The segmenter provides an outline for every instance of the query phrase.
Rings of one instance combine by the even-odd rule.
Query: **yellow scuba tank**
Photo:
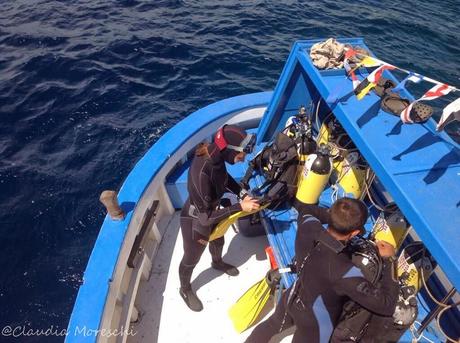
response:
[[[317,148],[317,144],[316,143],[312,138],[311,136],[302,136],[301,138],[300,136],[299,151],[299,160],[301,165],[306,163],[307,159],[310,154],[314,153]]]
[[[352,194],[354,198],[359,199],[361,196],[364,189],[364,185],[366,174],[366,169],[361,167],[357,165],[359,158],[359,152],[347,152],[345,156],[342,161],[336,162],[333,165],[335,171],[337,175],[338,184],[343,188],[344,192]]]
[[[340,140],[343,138],[349,142],[349,138],[345,133],[341,133],[339,136],[335,136],[332,127],[336,127],[340,124],[334,123],[331,126],[323,122],[318,137],[318,144],[328,144],[331,150],[331,155],[333,158],[333,170],[336,182],[340,185],[345,193],[352,194],[354,198],[359,199],[361,196],[364,189],[364,185],[366,174],[366,169],[358,165],[358,163],[361,158],[359,152],[355,151],[351,152],[341,148],[341,144]]]
[[[421,286],[422,280],[422,268],[425,281],[432,273],[434,266],[434,262],[424,246],[422,242],[413,242],[406,245],[399,256],[397,266],[397,273],[400,283],[404,290],[409,295],[413,295],[417,293]],[[374,225],[371,235],[375,241],[384,241],[390,244],[398,251],[408,234],[409,225],[401,212],[394,204],[390,204],[385,211],[381,212]]]
[[[381,212],[374,225],[372,231],[372,235],[375,241],[384,241],[392,245],[396,250],[400,247],[408,232],[408,224],[401,212],[397,209],[395,209],[394,212],[385,214],[385,212]]]
[[[332,169],[332,160],[330,156],[330,151],[326,145],[321,145],[314,154],[309,155],[306,161],[299,179],[298,189],[296,195],[297,200],[306,204],[315,204],[319,202],[319,197],[324,189],[329,179]]]
[[[340,150],[338,149],[336,144],[328,144],[334,141],[335,139],[332,127],[327,124],[329,123],[323,123],[320,128],[319,133],[317,137],[317,144],[320,145],[324,144],[329,146],[330,151],[330,155],[333,161],[333,170],[339,170],[337,168],[344,169],[340,167],[341,163],[340,156]]]
[[[399,257],[397,270],[399,279],[401,284],[415,294],[419,291],[423,284],[422,278],[426,281],[432,273],[436,264],[436,263],[426,249],[422,242],[418,241],[409,244],[404,248]]]
[[[323,123],[320,128],[320,131],[319,131],[317,143],[320,145],[323,144],[327,144],[331,135],[331,131],[327,124],[325,123]]]

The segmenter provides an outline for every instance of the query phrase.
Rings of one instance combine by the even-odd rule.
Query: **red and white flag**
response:
[[[404,124],[405,123],[413,123],[412,119],[410,117],[410,113],[413,107],[416,102],[426,100],[424,101],[431,100],[438,98],[447,94],[453,90],[453,87],[450,86],[446,84],[437,84],[429,90],[420,98],[414,101],[407,107],[401,112],[400,117]]]
[[[358,86],[360,82],[357,77],[354,70],[351,67],[348,60],[353,57],[357,55],[357,51],[354,50],[350,48],[345,52],[344,61],[344,67],[347,73],[351,78],[353,86],[353,90],[355,90],[357,86]]]
[[[384,64],[382,65],[371,73],[367,78],[371,83],[377,83],[385,70],[393,70],[396,68],[393,66],[388,64]]]
[[[460,98],[459,98],[448,105],[443,109],[443,112],[436,129],[438,131],[442,131],[446,125],[455,120],[460,121]]]
[[[354,90],[358,100],[360,100],[372,89],[377,85],[377,83],[382,76],[383,72],[386,70],[392,70],[396,68],[392,65],[384,64],[378,68],[368,75],[367,78],[362,81]]]

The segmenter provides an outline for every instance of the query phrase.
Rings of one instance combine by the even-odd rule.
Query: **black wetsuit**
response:
[[[183,240],[184,254],[179,269],[181,288],[190,288],[190,280],[194,268],[199,261],[206,247],[206,243],[212,231],[219,222],[231,215],[242,210],[241,205],[237,203],[223,208],[219,208],[223,194],[228,191],[238,195],[241,190],[240,185],[228,174],[225,164],[225,155],[219,151],[215,144],[211,143],[208,147],[209,157],[201,156],[194,157],[188,175],[188,188],[189,196],[182,210],[180,222]],[[209,242],[209,248],[213,262],[219,262],[222,258],[222,253],[224,242],[224,237]]]
[[[302,271],[295,284],[285,291],[273,315],[267,320],[256,327],[246,342],[267,343],[273,335],[296,324],[296,329],[292,342],[298,343],[303,342],[313,343],[320,342],[329,342],[333,329],[337,325],[345,300],[351,299],[373,312],[390,317],[394,312],[398,291],[398,285],[393,279],[393,265],[389,262],[385,262],[380,288],[375,287],[365,279],[360,269],[353,265],[343,243],[335,239],[323,228],[322,223],[326,223],[330,220],[328,210],[314,206],[305,206],[299,214],[295,248],[298,269],[304,264]]]

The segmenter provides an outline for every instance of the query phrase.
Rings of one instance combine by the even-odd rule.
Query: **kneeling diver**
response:
[[[334,328],[338,323],[345,301],[351,299],[373,312],[387,317],[393,314],[398,296],[398,284],[394,279],[393,257],[395,252],[392,246],[383,242],[377,242],[377,246],[384,263],[380,287],[375,286],[365,278],[361,270],[355,266],[346,250],[346,242],[362,231],[368,215],[367,207],[361,201],[349,198],[343,198],[335,202],[329,210],[312,205],[299,205],[298,227],[295,244],[297,280],[290,288],[285,291],[273,315],[267,320],[258,325],[246,341],[248,343],[267,343],[272,336],[294,325],[296,329],[292,342],[296,343],[305,342],[329,342]],[[327,231],[323,229],[322,223],[328,223]]]
[[[255,142],[255,136],[247,133],[240,127],[232,125],[226,125],[218,130],[213,143],[204,143],[198,146],[188,174],[188,181],[187,185],[189,196],[182,210],[180,221],[183,240],[184,254],[179,267],[180,286],[180,295],[191,310],[196,311],[201,311],[203,306],[200,300],[192,289],[190,281],[193,271],[206,247],[210,234],[218,223],[229,216],[242,210],[247,212],[258,209],[259,205],[256,200],[247,195],[243,194],[241,186],[229,175],[226,169],[225,162],[232,164],[239,162],[244,162],[246,154],[252,152]],[[222,260],[222,254],[224,243],[224,237],[209,242],[209,248],[212,258],[212,267],[232,276],[239,275],[238,269]],[[241,196],[242,200],[238,203],[220,209],[222,195],[228,191]]]

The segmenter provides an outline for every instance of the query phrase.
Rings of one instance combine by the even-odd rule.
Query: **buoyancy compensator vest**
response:
[[[367,325],[366,331],[361,340],[363,343],[386,342],[397,342],[408,328],[413,324],[417,317],[418,313],[418,308],[416,295],[421,282],[422,278],[427,279],[431,273],[436,264],[424,246],[422,242],[415,242],[407,244],[401,252],[397,262],[398,266],[397,270],[399,286],[399,293],[393,316],[389,317],[380,316],[373,314]]]
[[[359,342],[365,333],[368,325],[372,317],[372,313],[368,311],[352,300],[349,300],[344,304],[341,316],[338,324],[334,329],[330,342],[332,343]],[[354,265],[360,268],[365,278],[374,285],[378,282],[382,275],[383,263],[377,248],[374,242],[359,236],[354,236],[348,243],[346,249]]]
[[[398,262],[398,277],[402,287],[412,287],[412,293],[417,293],[421,286],[422,282],[422,268],[425,281],[431,274],[435,263],[422,242],[413,242],[406,245],[399,255]],[[400,248],[409,231],[409,224],[395,203],[389,203],[380,214],[375,223],[370,236],[375,241],[381,240],[390,244],[396,249]]]
[[[338,324],[335,328],[331,337],[330,343],[347,342],[359,342],[361,338],[365,333],[368,324],[373,314],[366,310],[354,301],[350,300],[344,304],[342,313]],[[359,236],[354,236],[347,244],[346,251],[349,255],[354,265],[360,269],[366,279],[375,285],[379,280],[382,274],[383,262],[378,252],[378,250],[374,242]]]
[[[383,263],[375,243],[373,241],[364,238],[360,236],[353,236],[347,244],[346,251],[350,254],[353,264],[359,268],[362,272],[365,278],[374,284],[380,279],[382,273]]]
[[[413,323],[416,319],[418,314],[416,295],[422,283],[422,277],[426,280],[431,274],[436,264],[422,242],[413,242],[408,244],[402,249],[397,262],[397,274],[399,285],[399,294],[393,316],[387,317],[375,315],[351,301],[345,304],[341,319],[334,332],[330,342],[361,342],[366,343],[397,342],[404,333]],[[400,247],[408,233],[409,224],[395,204],[391,203],[387,205],[377,219],[370,236],[374,240],[382,240],[393,245],[396,249]],[[373,282],[374,274],[362,269],[367,280]]]
[[[316,151],[317,147],[317,143],[313,137],[312,132],[311,111],[309,115],[304,106],[301,106],[298,112],[295,116],[289,117],[287,121],[286,121],[284,133],[293,138],[297,145],[300,163],[302,165],[304,164],[308,156]]]
[[[263,176],[265,180],[262,185],[252,190],[253,195],[259,196],[263,198],[264,202],[270,202],[269,208],[277,207],[282,202],[292,199],[296,193],[297,187],[297,170],[299,162],[296,143],[292,138],[281,132],[275,137],[275,140],[267,144],[255,157],[249,164],[249,166],[241,182],[244,188],[249,189],[249,180],[256,174]]]

